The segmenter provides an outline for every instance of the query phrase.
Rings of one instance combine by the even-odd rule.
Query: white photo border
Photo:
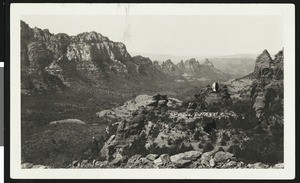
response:
[[[28,3],[24,4],[20,3],[12,3],[10,9],[10,93],[10,159],[10,175],[12,179],[294,179],[295,177],[295,73],[295,8],[294,4],[118,4],[72,4]],[[267,15],[279,15],[283,17],[284,59],[284,169],[21,169],[21,118],[20,59],[20,21],[22,15],[126,15],[127,6],[130,6],[130,14],[137,15],[235,15],[239,16],[244,15],[262,16]]]

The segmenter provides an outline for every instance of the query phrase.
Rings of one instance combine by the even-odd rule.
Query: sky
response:
[[[239,15],[241,16],[223,15],[132,15],[127,15],[31,15],[23,16],[20,18],[32,27],[38,27],[42,29],[49,29],[50,32],[55,34],[60,33],[66,33],[69,35],[76,35],[83,32],[95,31],[107,37],[111,40],[117,42],[123,42],[126,46],[129,53],[166,54],[184,56],[195,55],[204,56],[221,55],[244,54],[260,54],[265,48],[272,54],[277,53],[283,46],[283,20],[281,16],[275,15]]]

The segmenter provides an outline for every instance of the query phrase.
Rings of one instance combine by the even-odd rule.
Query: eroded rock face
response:
[[[38,28],[30,28],[25,22],[21,21],[21,53],[22,79],[22,89],[29,91],[37,90],[40,92],[52,90],[61,89],[65,86],[70,87],[74,86],[78,87],[83,84],[90,85],[100,85],[112,79],[120,78],[125,79],[129,82],[145,82],[149,80],[153,81],[157,79],[162,80],[166,78],[165,74],[155,68],[151,60],[141,56],[131,57],[123,43],[110,41],[107,37],[95,32],[85,32],[72,37],[62,33],[56,34],[50,33],[48,29],[43,30]],[[51,76],[45,76],[46,74]]]

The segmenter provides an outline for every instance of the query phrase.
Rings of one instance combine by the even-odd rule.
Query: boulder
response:
[[[88,164],[88,160],[82,160],[81,164],[84,165],[84,164]]]
[[[169,98],[168,100],[167,107],[171,107],[175,108],[176,107],[180,107],[182,105],[182,101],[179,100],[175,98]]]
[[[216,163],[224,163],[228,161],[229,160],[235,159],[233,157],[234,155],[228,152],[224,152],[220,151],[218,152],[214,155],[214,158],[213,158]]]
[[[211,159],[210,159],[209,163],[210,167],[214,167],[216,164],[215,160],[213,158]]]
[[[151,100],[147,105],[147,106],[151,106],[156,107],[158,106],[158,100]]]
[[[158,154],[149,154],[145,157],[148,159],[152,161],[154,161],[158,156]]]
[[[132,165],[141,163],[140,162],[140,158],[143,156],[139,154],[137,154],[133,156],[128,159],[127,164],[128,165]]]
[[[151,160],[148,159],[144,157],[143,157],[141,158],[140,159],[140,163],[144,165],[147,164],[151,163]]]
[[[202,154],[201,158],[199,160],[201,164],[207,167],[211,166],[210,165],[210,160],[211,160],[214,153],[213,151],[209,151],[211,152],[206,152]]]
[[[199,151],[188,151],[186,152],[177,154],[170,157],[170,158],[172,162],[176,162],[180,160],[180,159],[189,160],[194,160],[192,161],[196,160],[201,157],[202,153]]]
[[[115,112],[111,110],[104,110],[100,112],[97,112],[96,115],[100,118],[104,117],[108,115],[115,115]]]
[[[279,163],[277,164],[276,164],[273,166],[269,168],[278,169],[283,169],[284,167],[284,163]]]
[[[254,169],[265,169],[269,167],[269,165],[264,164],[260,162],[258,162],[253,164],[249,164],[245,167],[247,168]]]
[[[168,154],[162,154],[160,157],[163,165],[165,165],[171,162],[170,155]]]
[[[179,168],[185,168],[189,166],[192,162],[191,160],[179,159],[181,160],[176,160],[178,161],[174,162],[176,167]]]
[[[237,166],[235,167],[240,168],[245,168],[246,164],[244,162],[240,161],[241,162],[237,162]]]
[[[166,165],[170,163],[171,163],[170,155],[166,154],[162,154],[158,159],[154,160],[154,163],[157,165]]]
[[[161,158],[158,158],[154,160],[154,162],[158,167],[158,165],[162,165],[162,161]]]
[[[33,164],[32,169],[49,169],[50,167],[49,166],[39,165],[34,165]]]
[[[114,158],[111,162],[111,164],[115,166],[119,166],[123,161],[124,160],[123,156],[119,153],[118,152],[115,156],[115,160]]]
[[[96,161],[94,167],[99,168],[108,168],[109,166],[109,162],[107,161]]]
[[[230,161],[226,163],[221,167],[224,168],[236,168],[238,164],[236,161]]]
[[[29,169],[33,167],[33,164],[31,163],[22,163],[21,166],[22,169]]]
[[[71,167],[76,167],[80,166],[80,162],[78,161],[73,161],[71,165],[73,166]]]

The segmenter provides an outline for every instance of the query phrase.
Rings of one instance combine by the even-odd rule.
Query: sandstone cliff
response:
[[[141,56],[137,57],[131,57],[123,43],[110,41],[107,37],[95,32],[85,32],[74,36],[70,36],[61,33],[57,34],[50,33],[49,30],[44,30],[37,28],[30,28],[25,22],[21,21],[21,54],[22,76],[22,91],[27,92],[34,91],[41,92],[61,89],[65,87],[70,87],[77,88],[82,86],[101,85],[110,84],[119,79],[131,83],[146,83],[149,81],[155,82],[155,79],[164,79],[165,75],[156,69],[150,59]]]

